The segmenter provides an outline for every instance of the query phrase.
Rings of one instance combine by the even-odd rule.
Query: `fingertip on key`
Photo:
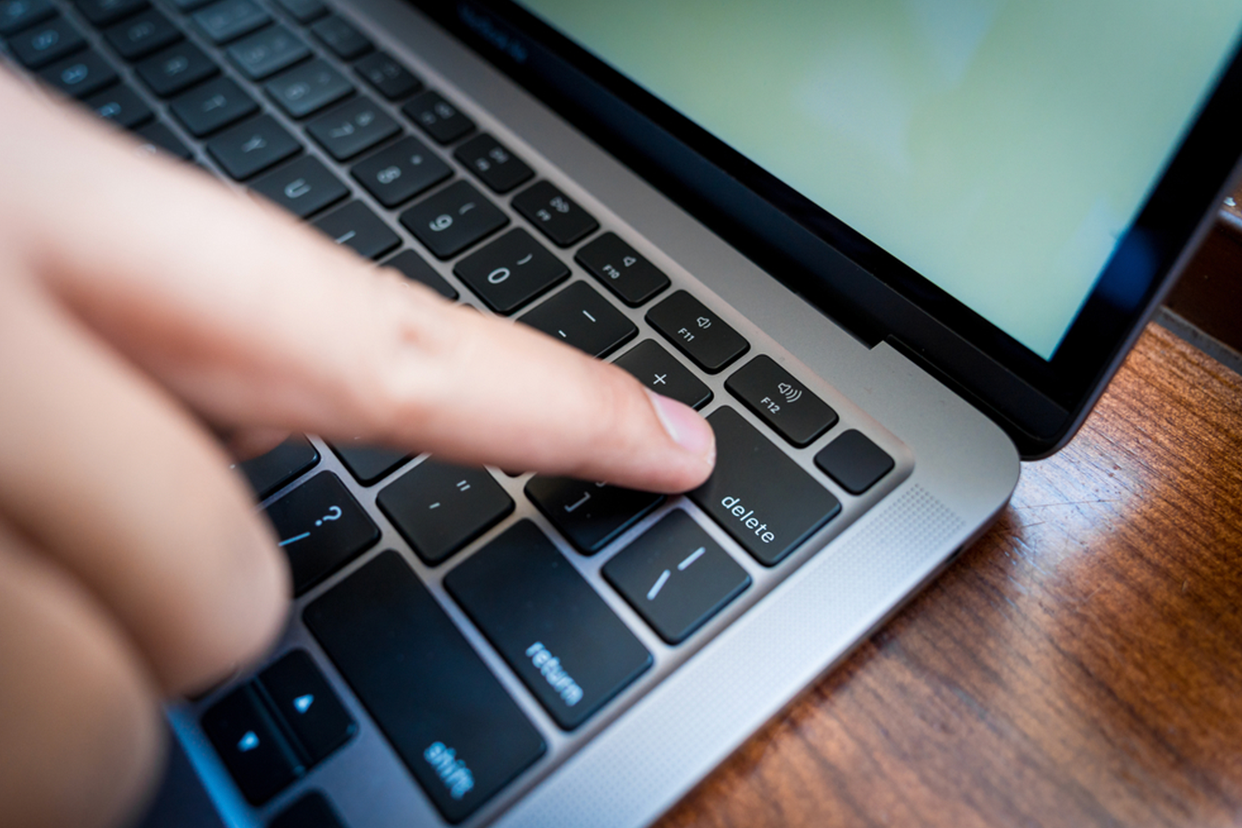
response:
[[[651,401],[654,411],[668,434],[678,446],[700,458],[709,470],[715,465],[716,445],[714,432],[706,420],[691,408],[675,400],[644,389]]]

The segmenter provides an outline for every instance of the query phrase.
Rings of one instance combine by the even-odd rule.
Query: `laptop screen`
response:
[[[587,0],[524,0],[528,9],[1044,358],[1050,359],[1221,71],[1242,23],[1242,4],[1222,0],[1177,4],[1156,0],[1010,2],[995,0],[802,3],[682,2]]]

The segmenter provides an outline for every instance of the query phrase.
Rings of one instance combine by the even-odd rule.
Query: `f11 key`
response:
[[[708,373],[718,373],[748,350],[750,345],[741,335],[686,291],[677,291],[655,306],[647,313],[646,320],[674,345]]]

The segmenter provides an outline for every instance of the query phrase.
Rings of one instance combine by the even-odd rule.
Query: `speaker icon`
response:
[[[778,392],[783,396],[787,403],[792,403],[797,401],[802,395],[801,389],[795,387],[788,383],[780,383],[778,386]]]

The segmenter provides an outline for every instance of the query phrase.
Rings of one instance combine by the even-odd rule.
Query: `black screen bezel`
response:
[[[1045,456],[1068,441],[1116,367],[1205,215],[1213,211],[1242,150],[1242,132],[1232,129],[1229,111],[1242,107],[1242,66],[1237,38],[1229,62],[1051,359],[1046,361],[900,261],[525,10],[505,0],[410,0],[779,280],[867,342],[889,341],[972,401],[1006,429],[1025,458]]]

